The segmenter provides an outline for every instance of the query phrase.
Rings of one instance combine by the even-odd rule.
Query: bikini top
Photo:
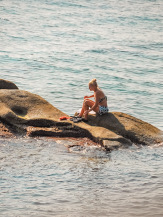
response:
[[[99,100],[99,104],[100,103],[104,100],[107,100],[107,96],[105,96]]]

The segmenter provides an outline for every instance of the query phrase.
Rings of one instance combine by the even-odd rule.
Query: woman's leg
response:
[[[91,108],[94,104],[95,102],[91,100],[87,99],[85,99],[83,103],[82,109],[79,115],[79,117],[82,117],[85,111],[88,110],[90,109],[88,108]],[[99,111],[99,107],[97,107],[93,110],[96,112],[98,112]],[[85,119],[88,119],[88,115],[85,115]]]

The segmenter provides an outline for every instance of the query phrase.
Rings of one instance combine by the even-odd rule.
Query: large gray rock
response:
[[[35,94],[30,93],[26,91],[20,90],[0,90],[0,119],[3,123],[7,123],[13,131],[22,134],[26,134],[30,136],[34,136],[71,137],[87,137],[99,143],[104,146],[108,150],[112,150],[116,148],[123,147],[128,147],[134,143],[148,145],[159,143],[163,141],[162,136],[162,131],[155,127],[147,123],[129,115],[122,113],[118,112],[114,112],[101,116],[96,116],[90,115],[88,123],[81,122],[76,124],[70,121],[59,121],[60,116],[67,115],[56,108],[41,97]]]

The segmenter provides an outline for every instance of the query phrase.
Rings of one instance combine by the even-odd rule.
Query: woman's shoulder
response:
[[[101,89],[99,89],[95,92],[98,92],[96,94],[100,96],[105,94],[104,93]]]
[[[102,98],[104,94],[103,93],[101,90],[97,90],[95,93],[95,98],[96,96],[97,100],[101,98],[101,96]]]
[[[96,96],[99,96],[101,94],[101,90],[99,88],[95,93]]]

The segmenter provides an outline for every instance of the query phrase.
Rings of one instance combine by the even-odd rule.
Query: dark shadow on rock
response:
[[[114,132],[120,135],[124,134],[125,130],[125,129],[124,125],[120,123],[118,119],[116,118],[114,114],[110,113],[102,115],[91,115],[89,116],[89,120],[88,124],[92,126],[99,126],[109,129],[109,130]]]
[[[14,136],[18,136],[22,135],[20,136],[25,136],[27,132],[27,130],[23,127],[21,126],[23,125],[15,125],[11,124],[2,118],[0,118],[0,122],[6,129],[5,128],[6,133],[10,133],[10,137]],[[4,138],[5,136],[5,132],[3,132],[4,134]]]
[[[70,123],[63,122],[53,123],[53,126],[45,125],[44,124],[44,128],[42,125],[40,126],[34,122],[35,127],[34,125],[30,131],[30,127],[26,128],[28,129],[27,135],[32,137],[39,136],[57,137],[67,137],[82,138],[86,137],[92,140],[93,140],[93,138],[90,132],[75,125],[73,125]],[[51,122],[50,124],[52,124]],[[30,125],[31,127],[31,124]]]
[[[16,105],[11,108],[11,109],[16,115],[21,116],[23,117],[27,114],[28,110],[27,108],[20,106],[16,106]]]

